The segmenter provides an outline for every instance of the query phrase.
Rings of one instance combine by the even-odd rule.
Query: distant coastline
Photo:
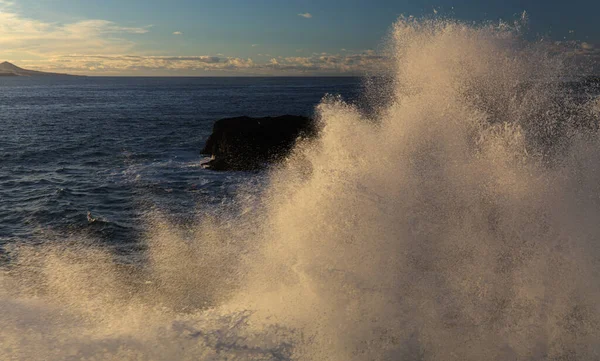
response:
[[[6,62],[0,63],[0,77],[29,77],[42,76],[47,77],[51,76],[56,77],[80,77],[80,75],[76,75],[57,73],[44,72],[24,69],[17,66],[9,62],[5,61]]]

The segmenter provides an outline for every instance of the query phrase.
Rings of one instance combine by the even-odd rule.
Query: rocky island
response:
[[[256,170],[264,168],[268,165],[279,161],[287,156],[298,139],[313,137],[317,131],[315,122],[311,119],[303,116],[283,115],[284,116],[255,118],[245,116],[221,119],[215,122],[212,133],[208,139],[204,148],[201,153],[213,157],[210,161],[203,164],[206,168],[217,171],[234,170]]]

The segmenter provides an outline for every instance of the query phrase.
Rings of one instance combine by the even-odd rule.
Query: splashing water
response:
[[[147,251],[140,266],[116,264],[107,252],[77,240],[60,245],[18,249],[14,261],[0,277],[0,359],[187,360],[592,360],[600,358],[600,189],[599,142],[596,128],[600,113],[597,98],[575,96],[558,81],[574,75],[562,56],[553,54],[548,44],[523,41],[518,25],[473,25],[447,20],[401,18],[390,31],[390,81],[371,85],[367,98],[374,101],[373,114],[365,115],[359,108],[334,97],[325,98],[317,110],[322,127],[319,139],[299,144],[287,163],[271,172],[269,182],[259,199],[248,200],[249,211],[230,219],[203,217],[195,229],[180,229],[156,217],[149,229]]]

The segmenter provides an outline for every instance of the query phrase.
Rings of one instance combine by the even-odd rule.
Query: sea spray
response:
[[[139,265],[118,265],[108,251],[79,241],[20,249],[3,275],[0,297],[0,355],[2,359],[307,360],[592,360],[600,358],[600,230],[598,101],[585,93],[576,95],[560,82],[577,72],[565,64],[565,55],[555,53],[551,43],[525,41],[520,32],[521,23],[472,25],[453,20],[400,18],[389,36],[390,78],[385,87],[368,86],[372,113],[330,95],[316,108],[321,127],[319,139],[300,143],[284,165],[270,172],[268,183],[258,199],[237,200],[247,208],[233,217],[202,217],[195,228],[179,228],[156,216],[148,227],[147,248]]]

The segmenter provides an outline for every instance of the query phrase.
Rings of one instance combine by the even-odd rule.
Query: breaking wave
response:
[[[138,360],[548,360],[593,360],[600,356],[600,146],[597,130],[600,102],[584,89],[574,90],[563,81],[577,74],[562,53],[556,53],[550,43],[525,41],[518,23],[473,25],[451,20],[400,18],[391,29],[388,51],[391,60],[386,81],[366,81],[370,112],[331,96],[316,108],[321,127],[319,138],[299,144],[286,163],[271,171],[261,194],[239,190],[234,217],[224,210],[199,217],[196,227],[179,227],[156,215],[148,224],[145,252],[128,263],[116,262],[114,255],[89,241],[71,238],[13,250],[0,279],[0,359],[14,360]]]

